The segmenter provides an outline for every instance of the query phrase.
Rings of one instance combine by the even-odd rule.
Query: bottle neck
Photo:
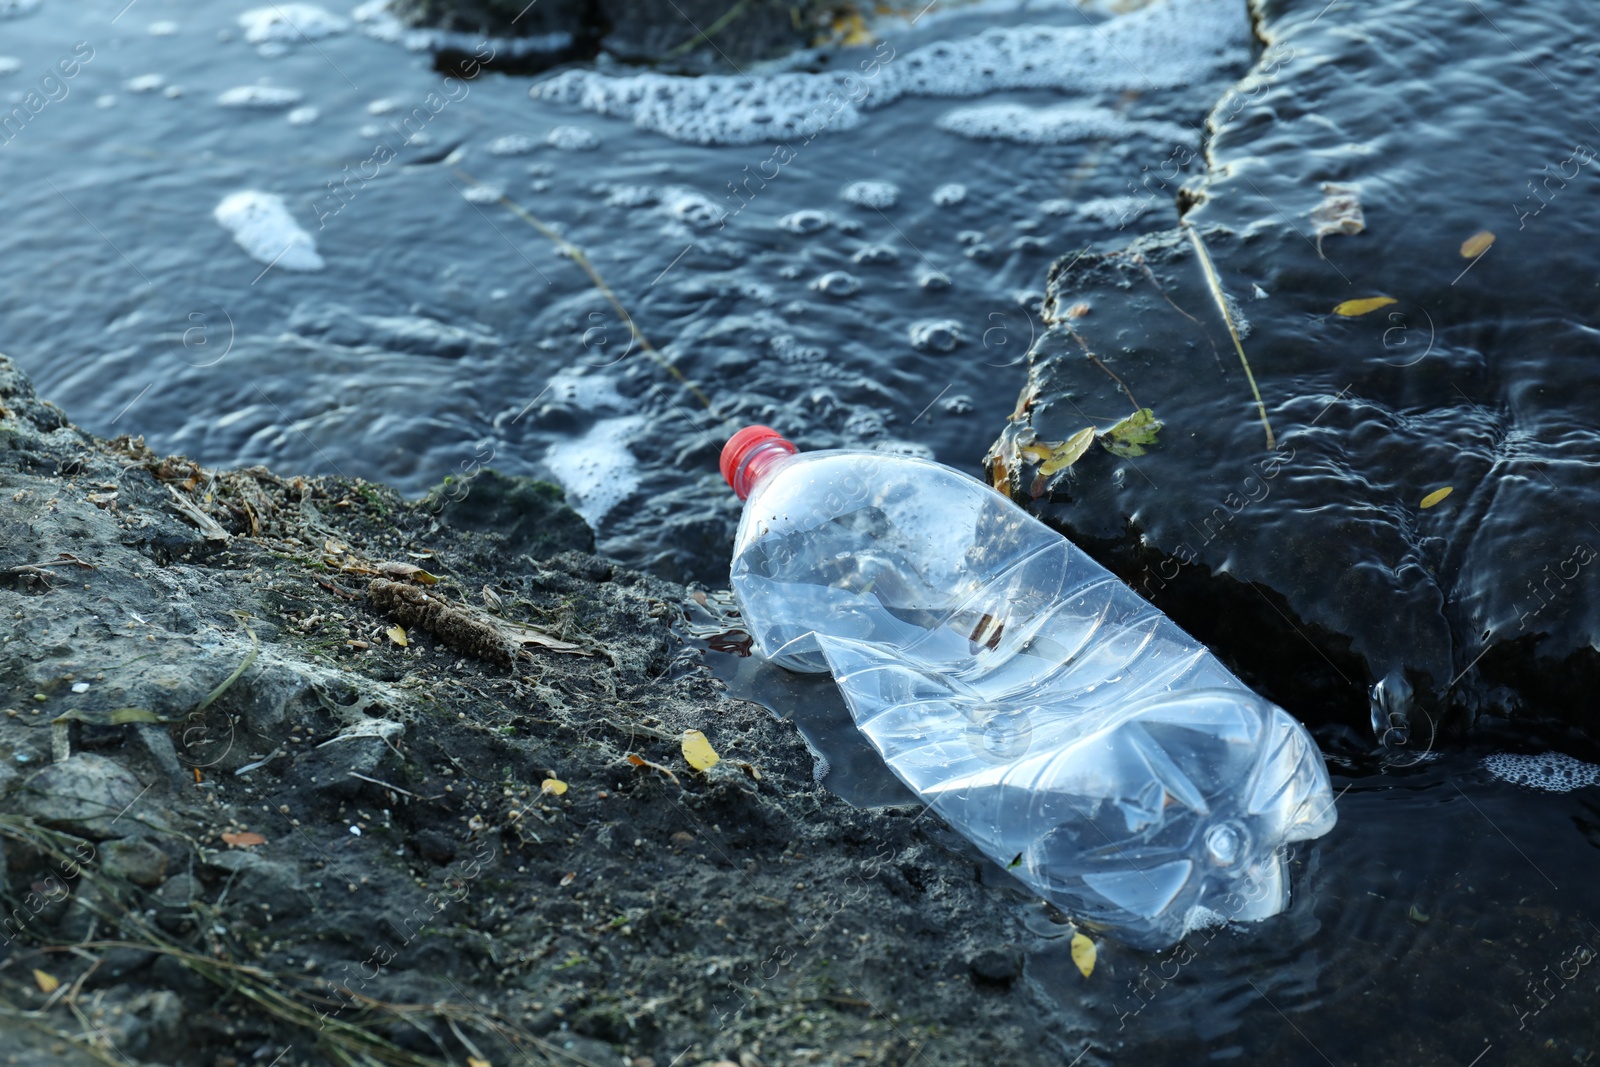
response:
[[[733,485],[736,494],[742,500],[748,499],[761,481],[772,473],[785,461],[798,452],[796,447],[786,440],[776,438],[761,443],[752,449],[744,458],[735,474]]]

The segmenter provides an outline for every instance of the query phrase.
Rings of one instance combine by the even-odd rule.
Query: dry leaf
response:
[[[439,578],[416,565],[402,562],[382,562],[377,565],[377,572],[392,579],[413,581],[425,585],[433,585],[438,583]]]
[[[644,766],[648,763],[644,759],[634,754],[629,754],[627,757],[628,762],[635,766]]]
[[[1397,302],[1394,298],[1385,296],[1363,298],[1342,302],[1334,307],[1333,313],[1345,317],[1355,317],[1364,315]]]
[[[1428,509],[1438,504],[1451,494],[1453,487],[1447,486],[1427,494],[1421,501],[1419,507],[1422,509]]]
[[[254,832],[241,832],[237,833],[223,833],[220,838],[231,847],[242,848],[254,847],[265,844],[267,840],[264,836]]]
[[[33,969],[32,974],[40,990],[47,995],[56,991],[60,985],[60,981],[51,975],[39,969]]]
[[[686,730],[682,739],[682,751],[685,759],[695,770],[706,771],[718,763],[720,758],[702,731],[696,730]]]
[[[467,1061],[468,1067],[491,1067],[490,1061],[474,1056],[468,1056]]]
[[[324,550],[327,555],[339,555],[348,552],[350,546],[338,541],[329,539],[325,541]]]
[[[1097,951],[1094,942],[1082,933],[1075,933],[1071,940],[1071,952],[1072,960],[1085,978],[1090,977],[1096,963]]]
[[[556,652],[586,656],[593,655],[589,650],[580,645],[561,640],[537,628],[521,623],[505,622],[503,626],[504,633],[515,645],[523,647],[533,646]]]
[[[653,769],[663,774],[681,787],[681,783],[674,772],[666,767],[633,754],[630,754],[626,757],[629,763],[636,767],[645,767]]]
[[[565,794],[568,789],[567,784],[557,778],[551,778],[544,780],[541,784],[541,792],[546,795],[555,796],[559,796]]]
[[[396,625],[387,629],[385,633],[393,643],[401,647],[408,647],[409,643],[406,631],[403,627]]]
[[[1493,232],[1483,229],[1466,240],[1460,247],[1460,255],[1465,258],[1474,259],[1480,256],[1492,246],[1496,238]]]
[[[562,887],[570,885],[576,879],[576,871],[565,874],[558,884]]]

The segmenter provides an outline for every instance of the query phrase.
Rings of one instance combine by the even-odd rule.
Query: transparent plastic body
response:
[[[754,484],[737,534],[731,584],[761,654],[792,670],[832,672],[859,727],[900,779],[983,851],[1073,918],[1100,925],[1138,948],[1167,948],[1196,925],[1274,915],[1288,904],[1285,845],[1327,833],[1336,820],[1326,769],[1313,740],[1298,722],[1248,689],[1192,638],[1066,539],[981,482],[931,461],[873,453],[819,452],[777,457]]]

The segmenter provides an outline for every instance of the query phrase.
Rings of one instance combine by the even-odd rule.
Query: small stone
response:
[[[147,888],[155,888],[165,882],[169,859],[165,852],[147,840],[135,838],[110,841],[101,850],[102,868],[107,875]]]

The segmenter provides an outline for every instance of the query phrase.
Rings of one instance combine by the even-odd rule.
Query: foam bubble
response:
[[[899,194],[899,186],[887,181],[856,181],[848,184],[841,190],[840,197],[850,204],[883,210],[893,207],[897,201]]]
[[[1081,218],[1102,224],[1119,226],[1137,219],[1160,204],[1156,197],[1123,197],[1093,198],[1076,205],[1075,212]]]
[[[159,20],[148,24],[147,33],[151,36],[162,37],[175,35],[179,29],[178,23],[170,20]]]
[[[246,42],[259,45],[271,42],[293,44],[305,40],[316,40],[345,31],[349,25],[347,20],[313,4],[303,3],[284,3],[250,10],[239,16],[237,22],[243,28]]]
[[[836,297],[847,297],[856,293],[862,287],[859,279],[845,271],[833,271],[824,274],[811,283],[811,288],[826,295]]]
[[[162,75],[151,73],[131,78],[124,82],[124,87],[128,92],[139,93],[151,92],[163,87],[165,83]]]
[[[498,203],[504,197],[504,191],[497,186],[489,185],[474,185],[463,191],[462,195],[468,202],[477,205],[489,205]]]
[[[909,333],[911,343],[918,351],[937,353],[947,353],[953,351],[963,340],[960,324],[954,320],[944,319],[942,320],[925,320],[914,323],[910,328]]]
[[[490,141],[486,147],[488,152],[492,155],[501,156],[514,156],[525,155],[532,152],[538,147],[540,142],[532,136],[527,134],[518,133],[501,136]]]
[[[218,223],[231,232],[236,242],[255,260],[293,271],[313,271],[322,269],[325,265],[310,234],[300,227],[286,208],[283,198],[275,194],[246,189],[226,197],[214,210],[214,217]]]
[[[558,482],[567,490],[570,505],[593,527],[597,528],[607,515],[637,490],[640,484],[640,467],[628,445],[644,429],[646,420],[639,415],[602,419],[577,439],[550,445],[545,455],[545,462]]]
[[[320,118],[320,110],[312,105],[293,109],[287,113],[286,119],[293,126],[305,126],[313,124]]]
[[[933,192],[931,198],[936,206],[947,207],[959,204],[965,200],[967,193],[967,189],[965,185],[958,183],[947,183],[936,188]]]
[[[599,147],[600,139],[591,131],[582,127],[570,126],[558,126],[550,131],[546,138],[546,143],[555,148],[566,151],[590,151]]]
[[[1553,792],[1566,792],[1600,783],[1600,766],[1584,762],[1562,753],[1551,753],[1532,755],[1498,753],[1486,757],[1481,765],[1497,778],[1512,784]]]
[[[997,27],[961,40],[936,42],[896,57],[876,60],[872,73],[787,73],[761,77],[727,76],[681,77],[653,73],[617,77],[594,71],[569,70],[532,86],[531,96],[632,120],[636,126],[695,144],[775,143],[810,139],[822,131],[851,129],[863,122],[863,113],[906,96],[974,97],[998,90],[1033,89],[1088,93],[1140,91],[1188,86],[1247,61],[1251,36],[1247,6],[1234,0],[1164,0],[1096,25]]]
[[[222,107],[272,110],[292,107],[301,101],[302,95],[299,91],[287,88],[261,85],[240,86],[226,91],[218,96],[217,103]]]
[[[676,218],[698,229],[707,229],[720,225],[726,213],[723,207],[703,194],[691,189],[676,188],[666,190],[662,202],[667,211]]]
[[[807,209],[802,209],[780,217],[776,222],[779,228],[791,233],[806,235],[817,233],[827,228],[832,222],[832,216],[826,211]]]
[[[852,262],[861,265],[889,265],[898,261],[898,254],[893,247],[882,244],[868,244],[857,250],[852,256]]]
[[[8,56],[0,56],[0,75],[6,75],[13,74],[20,70],[22,65],[20,60],[14,57]]]
[[[1199,132],[1176,124],[1160,122],[1130,122],[1110,112],[1069,105],[1037,108],[1019,104],[993,104],[955,109],[940,117],[935,125],[948,132],[977,140],[1001,140],[1030,144],[1063,144],[1086,140],[1125,139],[1133,135],[1149,136],[1152,140],[1193,147],[1199,143]]]

